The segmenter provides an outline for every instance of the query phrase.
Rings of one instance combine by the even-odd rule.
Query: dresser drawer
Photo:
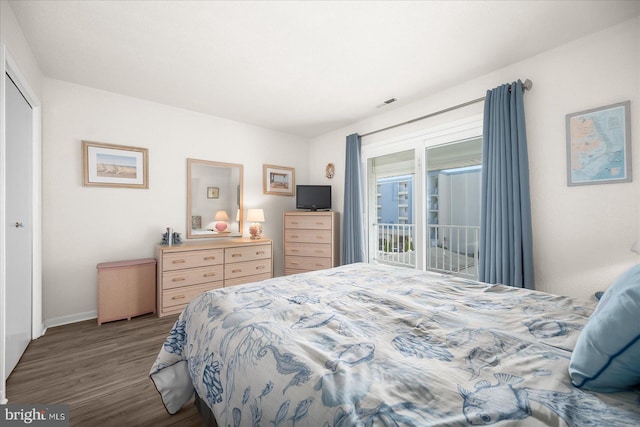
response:
[[[310,270],[292,269],[285,269],[285,271],[284,275],[286,276],[290,275],[297,274],[305,273],[311,271],[316,271],[314,270]]]
[[[309,230],[285,229],[285,242],[323,243],[331,243],[332,237],[331,230]]]
[[[313,230],[322,229],[331,229],[331,217],[329,216],[298,215],[285,215],[285,228],[296,229],[315,229]]]
[[[249,261],[261,259],[271,259],[271,244],[266,244],[264,245],[260,245],[229,248],[225,249],[225,263],[233,263]]]
[[[162,283],[163,289],[169,289],[203,283],[223,280],[223,264],[214,266],[180,270],[169,271],[164,274],[163,282]]]
[[[249,276],[239,277],[233,279],[229,279],[225,281],[225,287],[254,282],[269,279],[272,277],[271,273],[264,273],[260,274],[254,275]]]
[[[214,289],[222,288],[223,282],[213,282],[194,286],[172,289],[163,292],[163,308],[166,308],[178,306],[185,306],[195,298],[206,291]]]
[[[332,247],[330,243],[309,244],[307,243],[288,243],[285,248],[285,255],[296,256],[328,257],[330,258],[332,255]]]
[[[251,261],[246,262],[229,264],[225,265],[225,282],[235,278],[266,273],[271,273],[271,258]]]
[[[222,264],[224,260],[224,249],[216,249],[214,250],[184,251],[177,253],[169,253],[163,254],[162,263],[162,267],[163,271],[169,271],[173,270],[184,269]]]
[[[285,269],[289,269],[306,270],[308,271],[315,270],[327,269],[332,267],[331,258],[304,257],[290,256],[285,256]]]

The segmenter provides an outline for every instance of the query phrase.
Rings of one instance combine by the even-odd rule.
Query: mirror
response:
[[[243,224],[242,208],[243,204],[243,166],[239,164],[233,164],[187,158],[187,238],[203,238],[236,237],[242,236]]]

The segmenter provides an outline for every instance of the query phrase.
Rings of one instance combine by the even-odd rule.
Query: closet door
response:
[[[33,219],[32,204],[33,197],[32,164],[32,108],[7,74],[6,83],[6,225],[6,344],[5,376],[8,377],[22,355],[31,339],[32,323],[32,248]]]

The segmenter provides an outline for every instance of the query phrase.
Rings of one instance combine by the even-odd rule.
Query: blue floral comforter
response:
[[[596,303],[497,285],[491,285],[419,271],[378,265],[357,264],[206,292],[191,303],[178,318],[150,372],[169,412],[176,413],[195,391],[208,405],[220,426],[445,426],[517,423],[521,425],[614,426],[640,425],[640,397],[639,393],[596,394],[572,387],[567,370],[569,359],[579,333]]]

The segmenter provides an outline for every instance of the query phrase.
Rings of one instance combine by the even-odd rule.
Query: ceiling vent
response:
[[[377,105],[376,108],[380,108],[388,105],[397,101],[397,98],[391,98],[385,101],[381,104]]]

